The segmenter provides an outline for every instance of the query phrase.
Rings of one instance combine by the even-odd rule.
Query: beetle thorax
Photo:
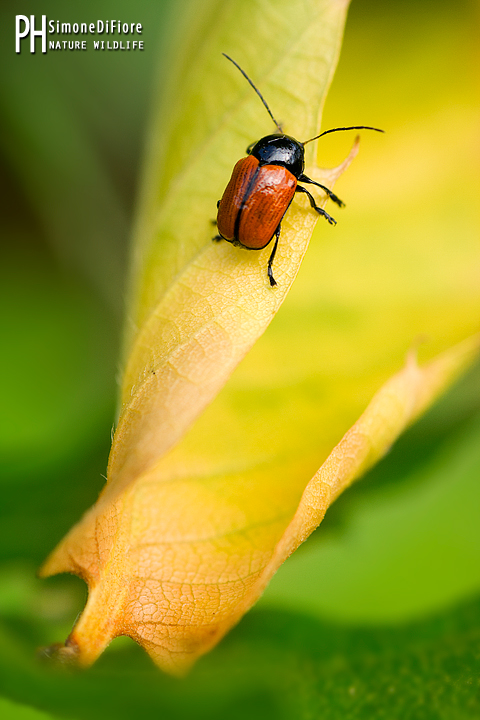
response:
[[[259,160],[260,165],[266,165],[270,164],[284,166],[297,178],[302,174],[305,166],[304,157],[304,147],[300,142],[289,136],[281,134],[274,134],[261,138],[253,147],[250,154]]]

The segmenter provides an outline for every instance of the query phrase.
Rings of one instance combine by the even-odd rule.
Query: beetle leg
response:
[[[212,241],[215,242],[219,242],[224,239],[221,235],[218,234],[212,238]]]
[[[316,205],[315,200],[311,194],[306,189],[299,185],[297,185],[295,192],[301,192],[305,193],[308,197],[310,201],[312,208],[316,210],[319,214],[326,218],[329,223],[335,225],[336,223],[335,219],[327,213],[323,209]]]
[[[281,228],[281,224],[279,224],[275,232],[275,237],[276,237],[273,249],[268,262],[268,275],[270,283],[272,287],[276,286],[277,284],[273,276],[272,265],[276,252],[280,235]]]
[[[331,200],[341,207],[345,207],[345,203],[338,198],[330,189],[323,185],[317,182],[310,179],[305,175],[303,174],[299,176],[298,181],[302,182],[315,185],[321,188],[328,196]]]

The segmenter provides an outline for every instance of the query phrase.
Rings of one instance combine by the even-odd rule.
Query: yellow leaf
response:
[[[173,72],[164,103],[169,109],[166,117],[161,112],[153,137],[136,236],[126,350],[127,359],[122,382],[120,417],[109,461],[108,478],[117,491],[172,447],[225,383],[229,375],[273,319],[294,280],[318,217],[303,198],[294,202],[284,222],[274,268],[278,286],[272,291],[265,271],[272,246],[258,252],[240,251],[227,243],[212,243],[212,216],[235,163],[252,141],[272,131],[272,124],[259,99],[238,71],[220,55],[225,49],[243,64],[274,108],[278,107],[284,131],[300,138],[312,137],[319,127],[320,111],[337,62],[347,4],[344,0],[318,0],[306,3],[284,1],[276,5],[273,17],[267,3],[229,2],[228,18],[211,25],[209,38],[180,80]],[[269,44],[260,55],[255,51],[249,64],[244,38],[260,44],[266,35]],[[324,181],[331,186],[353,158],[355,151],[337,169],[325,171]],[[306,154],[311,164],[315,149],[308,144]],[[316,180],[322,181],[322,172],[316,169]]]
[[[293,453],[310,420],[309,414],[278,432],[282,416],[302,413],[302,401],[294,405],[283,395],[278,406],[268,407],[253,374],[243,386],[231,381],[212,406],[206,409],[238,363],[271,321],[296,276],[316,219],[303,199],[295,200],[284,221],[275,266],[276,290],[269,287],[265,268],[270,250],[252,253],[224,244],[212,245],[210,220],[235,162],[250,142],[273,130],[261,103],[242,77],[220,55],[223,50],[240,62],[262,91],[286,131],[302,140],[315,134],[324,97],[336,63],[347,4],[330,0],[276,2],[274,13],[266,2],[233,2],[223,3],[220,16],[215,2],[203,4],[203,15],[192,18],[166,89],[164,106],[152,133],[135,241],[120,415],[109,462],[107,486],[98,501],[47,560],[42,574],[70,571],[82,576],[89,585],[89,600],[63,651],[85,666],[93,662],[115,635],[131,635],[165,671],[181,673],[217,642],[259,596],[274,571],[321,520],[327,507],[340,491],[385,452],[404,427],[454,378],[476,349],[476,340],[454,349],[418,370],[413,360],[380,391],[308,485],[307,480],[333,447],[336,429],[316,428],[305,452]],[[309,145],[308,170],[317,180],[331,186],[358,147],[336,171],[322,172],[312,166],[314,149]],[[254,362],[257,371],[275,377],[281,359],[259,353]],[[338,407],[357,407],[362,398],[351,401],[348,387],[338,388]],[[245,401],[245,386],[257,397],[256,406]],[[295,362],[282,366],[295,383]],[[332,364],[343,362],[343,355],[332,348]],[[291,343],[288,351],[293,359],[302,349]],[[355,353],[345,333],[346,355]],[[335,231],[324,225],[323,238]]]
[[[305,488],[298,504],[299,477],[295,465],[279,466],[276,476],[268,466],[204,477],[183,465],[181,453],[171,453],[141,476],[112,501],[103,497],[71,532],[43,567],[44,576],[63,571],[76,572],[89,583],[89,598],[85,609],[62,652],[74,655],[80,664],[88,665],[95,660],[112,638],[125,633],[142,645],[161,668],[172,673],[183,673],[199,656],[210,649],[255,602],[278,567],[319,524],[332,500],[387,451],[396,438],[472,360],[480,344],[478,336],[453,348],[419,369],[411,352],[405,368],[383,385],[355,425],[351,428]]]

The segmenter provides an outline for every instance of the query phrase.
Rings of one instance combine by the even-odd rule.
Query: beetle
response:
[[[298,182],[320,187],[331,200],[341,207],[345,204],[328,188],[305,175],[305,145],[327,134],[339,131],[365,129],[385,132],[379,129],[367,126],[356,126],[333,128],[303,142],[283,133],[282,128],[274,117],[267,103],[250,78],[232,58],[223,53],[226,58],[236,66],[260,98],[279,132],[265,136],[247,148],[247,156],[239,160],[234,167],[231,178],[221,198],[217,203],[217,221],[218,235],[214,236],[213,241],[225,240],[236,246],[251,250],[262,250],[275,238],[273,249],[269,258],[267,274],[272,287],[276,285],[272,269],[281,230],[281,222],[296,192],[306,194],[312,208],[332,225],[336,224],[334,218],[317,205],[311,193]]]

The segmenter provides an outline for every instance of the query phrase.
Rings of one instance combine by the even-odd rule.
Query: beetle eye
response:
[[[252,142],[247,148],[246,151],[248,155],[250,155],[253,149],[256,144],[256,142]]]

